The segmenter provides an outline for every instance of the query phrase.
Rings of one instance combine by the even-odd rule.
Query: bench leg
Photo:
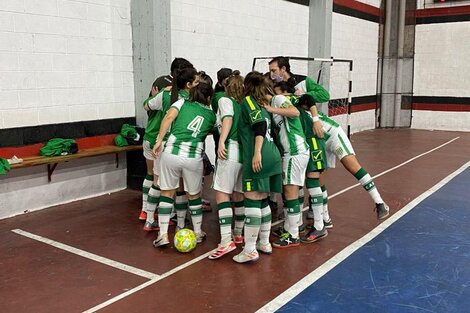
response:
[[[53,165],[49,164],[47,165],[48,169],[48,182],[51,182],[51,177],[58,163],[54,163]]]

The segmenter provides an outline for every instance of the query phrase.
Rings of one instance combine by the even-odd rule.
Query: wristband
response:
[[[316,122],[320,120],[318,116],[313,116],[313,122]]]

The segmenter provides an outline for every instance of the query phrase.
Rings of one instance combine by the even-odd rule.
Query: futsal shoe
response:
[[[375,210],[377,213],[377,218],[380,220],[385,219],[389,214],[389,208],[387,204],[383,203],[378,203],[380,204],[376,204],[376,206]]]
[[[281,226],[276,229],[277,230],[272,231],[273,234],[278,237],[282,237],[283,235],[287,233],[287,231],[285,230],[283,226]]]
[[[307,213],[307,219],[314,219],[314,215],[312,206],[311,201],[311,196],[309,196],[308,201],[309,207]]]
[[[280,237],[280,239],[274,242],[273,243],[273,247],[278,248],[283,248],[296,247],[300,245],[300,239],[298,238],[293,238],[291,234],[289,233],[285,233],[284,235]]]
[[[205,212],[211,212],[212,210],[210,203],[210,202],[204,199],[202,199],[202,202],[201,207],[204,213]]]
[[[262,244],[259,240],[256,244],[256,250],[257,250],[265,254],[272,254],[272,247],[270,243],[264,244]]]
[[[148,232],[153,231],[159,230],[159,225],[157,220],[154,220],[154,222],[148,222],[146,221],[144,225],[143,230]]]
[[[147,213],[143,210],[142,209],[139,215],[139,220],[144,221],[145,221],[147,217]]]
[[[330,229],[333,228],[333,223],[331,217],[328,221],[324,221],[324,226],[326,229]]]
[[[234,242],[232,241],[231,241],[227,244],[219,244],[217,250],[211,254],[210,254],[208,258],[212,260],[218,259],[219,258],[232,251],[236,249],[236,246]]]
[[[257,251],[255,250],[247,254],[245,251],[243,251],[239,254],[234,256],[233,259],[235,262],[240,263],[256,262],[259,258],[259,255]]]
[[[197,243],[201,243],[205,240],[207,236],[205,232],[201,230],[201,232],[199,233],[195,233],[196,235],[196,241]]]
[[[233,234],[232,237],[235,244],[242,244],[244,239],[242,235]]]
[[[303,224],[299,226],[298,229],[299,233],[304,233],[306,230],[306,226]]]
[[[326,229],[330,229],[333,228],[333,223],[331,218],[327,221],[323,221],[324,225],[324,226]],[[306,226],[309,231],[311,229],[314,228],[314,224],[312,223],[313,224],[309,224]]]
[[[315,242],[324,238],[328,235],[328,232],[324,226],[322,230],[318,230],[313,227],[312,227],[310,231],[303,237],[301,238],[301,242],[304,243],[311,243]]]
[[[170,243],[168,234],[160,234],[153,242],[153,246],[155,247],[159,247],[167,245]]]

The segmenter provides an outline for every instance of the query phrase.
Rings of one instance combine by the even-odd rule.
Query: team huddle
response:
[[[259,253],[272,254],[272,248],[289,248],[317,241],[327,236],[333,224],[328,212],[328,197],[322,174],[329,168],[335,167],[335,158],[358,180],[374,201],[378,219],[388,217],[389,209],[382,199],[370,175],[360,166],[350,141],[336,122],[317,110],[316,104],[328,102],[330,96],[327,90],[310,78],[291,74],[288,57],[275,57],[269,63],[269,72],[264,75],[255,71],[248,73],[244,79],[239,72],[224,68],[218,71],[215,89],[211,78],[203,72],[198,72],[189,61],[177,57],[171,64],[171,75],[159,77],[153,84],[149,97],[144,103],[144,109],[149,113],[143,146],[148,170],[143,185],[143,204],[140,218],[145,220],[144,231],[158,230],[160,235],[152,242],[156,248],[170,244],[168,230],[170,223],[175,223],[177,230],[185,227],[188,207],[197,243],[201,243],[207,236],[202,229],[203,215],[201,195],[203,185],[205,140],[209,133],[213,135],[216,151],[216,161],[212,184],[217,204],[221,239],[217,249],[209,255],[209,259],[217,259],[236,249],[236,244],[244,244],[242,252],[234,256],[233,260],[239,263],[252,262],[259,259]],[[284,204],[284,225],[271,231],[272,214],[269,200],[281,193]],[[302,208],[304,201],[303,189],[308,190],[309,204],[308,218],[313,220],[312,224],[304,226]],[[279,237],[270,243],[271,232]],[[158,206],[158,220],[154,218]]]

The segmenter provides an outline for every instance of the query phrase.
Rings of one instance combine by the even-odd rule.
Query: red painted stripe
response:
[[[354,0],[334,0],[334,4],[337,5],[350,8],[358,11],[374,15],[375,16],[380,16],[380,8],[370,5]]]
[[[459,15],[470,14],[470,5],[466,5],[464,6],[456,6],[441,8],[422,9],[416,10],[416,17],[418,18],[427,17],[431,17],[448,16]]]
[[[354,104],[351,108],[351,112],[353,113],[365,111],[370,110],[375,110],[377,107],[377,103],[375,102],[371,102],[373,103],[367,103],[355,105]]]
[[[446,104],[426,103],[413,103],[412,105],[412,109],[415,110],[437,111],[459,112],[470,112],[470,105],[462,104]]]
[[[45,145],[43,143],[36,144],[16,147],[12,147],[0,148],[0,157],[9,159],[15,155],[18,157],[26,157],[39,155],[39,150]],[[80,150],[81,149],[87,149],[96,147],[114,145],[114,138],[117,134],[112,134],[108,135],[98,136],[82,138],[75,139]]]

